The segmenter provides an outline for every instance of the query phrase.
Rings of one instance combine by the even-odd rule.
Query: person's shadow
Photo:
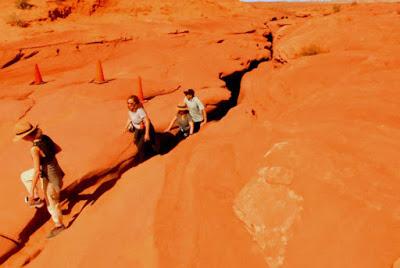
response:
[[[176,136],[170,132],[159,132],[161,133],[156,133],[156,140],[159,145],[159,154],[162,155],[169,153],[180,141]]]
[[[81,201],[86,201],[82,207],[72,217],[72,218],[66,227],[70,227],[83,211],[87,205],[92,205],[106,192],[113,188],[117,182],[126,171],[158,154],[162,155],[171,151],[179,142],[179,141],[174,134],[168,132],[166,133],[156,133],[156,141],[153,147],[147,142],[142,145],[144,147],[139,151],[144,151],[143,155],[139,153],[132,157],[125,160],[113,167],[99,172],[94,172],[85,176],[62,191],[62,203],[67,204],[67,208],[62,211],[64,215],[68,215],[72,212],[74,207]],[[97,184],[99,185],[92,194],[81,194],[83,191]]]

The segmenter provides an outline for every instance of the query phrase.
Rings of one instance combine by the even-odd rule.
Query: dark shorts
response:
[[[188,130],[190,129],[186,130],[178,129],[180,130],[176,133],[175,137],[176,137],[178,141],[180,141],[184,139],[190,135],[190,130]]]
[[[201,122],[194,122],[194,128],[193,133],[195,133],[199,131],[200,130],[200,126],[203,121],[199,121]]]
[[[158,149],[156,143],[156,136],[154,128],[154,127],[150,122],[150,127],[149,132],[150,140],[147,142],[144,141],[145,131],[145,129],[137,129],[135,128],[133,133],[134,135],[134,142],[140,151],[141,150],[149,150],[148,145],[150,145],[152,150],[156,153],[158,153]]]
[[[55,158],[46,164],[42,164],[41,167],[41,177],[45,180],[47,180],[54,185],[60,188],[62,188],[62,180],[65,174],[64,172],[59,165],[57,159]]]

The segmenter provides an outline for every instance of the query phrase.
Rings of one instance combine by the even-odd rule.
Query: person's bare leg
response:
[[[21,177],[20,175],[21,180],[25,187],[28,193],[24,200],[27,204],[28,202],[28,195],[29,196],[31,196],[32,186],[32,180],[34,172],[34,169],[30,169],[21,173]],[[38,186],[36,186],[34,190],[34,204],[33,204],[29,206],[39,208],[43,207],[44,203],[43,200],[40,199],[38,193]]]
[[[44,190],[47,207],[47,209],[50,214],[52,219],[55,224],[55,228],[52,230],[48,236],[49,238],[54,236],[61,232],[61,231],[65,229],[65,227],[63,223],[62,214],[60,207],[59,199],[60,189],[56,186],[51,183],[47,180],[44,180],[44,186],[43,190]]]
[[[34,168],[27,170],[21,173],[20,178],[26,189],[29,195],[31,195],[32,187],[32,180],[34,172]],[[38,196],[37,189],[35,188],[34,194],[34,198],[37,198]]]

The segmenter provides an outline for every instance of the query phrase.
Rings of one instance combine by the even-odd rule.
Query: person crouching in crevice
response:
[[[176,135],[177,140],[180,141],[193,134],[194,132],[194,124],[192,118],[189,113],[189,110],[186,104],[179,104],[181,105],[177,105],[177,113],[172,119],[168,127],[166,128],[164,132],[169,132],[175,123],[179,126],[179,130]]]
[[[153,126],[143,106],[139,99],[136,95],[132,95],[127,99],[128,113],[128,118],[126,126],[127,131],[133,132],[134,136],[134,142],[138,149],[141,161],[145,157],[150,156],[153,154],[158,154],[158,147],[156,143],[155,131]]]
[[[40,178],[41,179],[43,192],[48,211],[55,225],[48,236],[48,238],[53,237],[65,229],[62,219],[62,214],[59,201],[62,184],[62,180],[65,174],[60,167],[56,158],[56,154],[62,149],[53,142],[51,138],[43,134],[41,129],[37,125],[35,126],[25,121],[20,121],[15,126],[15,136],[14,141],[22,140],[32,142],[32,146],[30,150],[33,162],[33,168],[23,172],[21,175],[21,179],[27,190],[29,195],[25,199],[29,206],[38,208],[44,205],[43,201],[38,197],[37,188],[37,184]]]

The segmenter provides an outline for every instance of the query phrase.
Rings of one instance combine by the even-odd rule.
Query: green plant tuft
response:
[[[321,47],[314,44],[312,44],[307,46],[306,46],[301,49],[298,55],[299,56],[311,56],[326,52],[326,51],[321,48]]]
[[[332,9],[334,13],[337,13],[341,11],[341,6],[336,4],[337,5],[333,5]]]
[[[24,9],[22,10],[30,9],[34,6],[28,2],[30,1],[26,0],[16,0],[15,3],[16,7],[19,9]]]

